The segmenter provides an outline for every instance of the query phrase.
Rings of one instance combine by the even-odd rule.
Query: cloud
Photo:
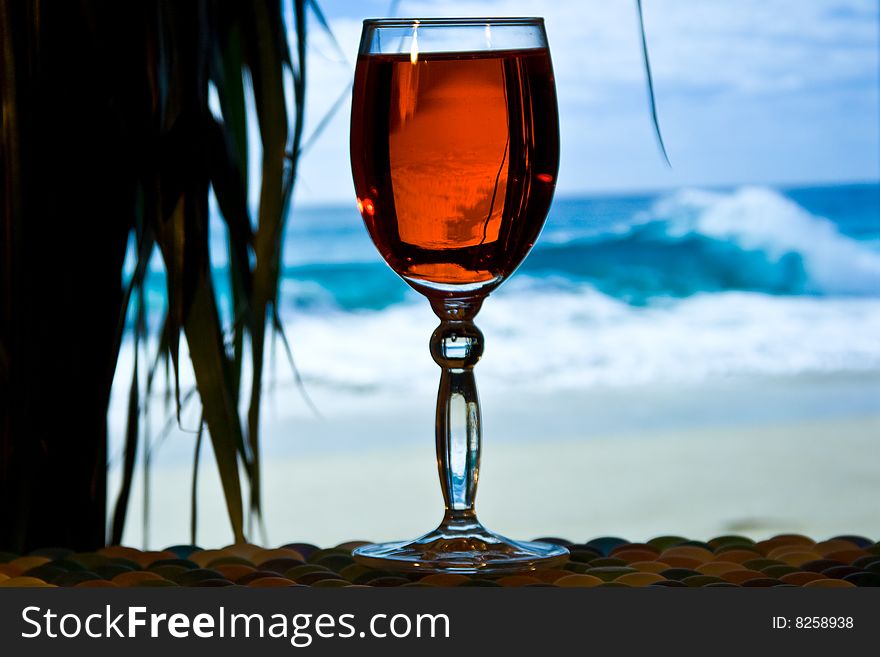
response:
[[[766,178],[773,180],[880,176],[880,136],[876,127],[878,63],[878,8],[875,0],[644,0],[643,5],[660,112],[675,169],[667,172],[654,148],[647,111],[634,1],[556,0],[539,4],[528,0],[481,0],[474,2],[403,0],[398,13],[411,16],[475,16],[544,14],[553,57],[560,105],[563,145],[560,191],[571,193],[590,189],[698,184]],[[329,2],[321,4],[346,55],[347,64],[339,59],[316,24],[310,35],[307,135],[351,82],[361,28],[360,11],[381,12],[387,3]],[[298,198],[304,202],[354,200],[348,164],[348,106],[347,102],[303,160]]]

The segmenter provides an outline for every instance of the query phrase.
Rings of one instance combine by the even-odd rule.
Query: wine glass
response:
[[[351,161],[358,206],[374,244],[394,271],[427,299],[441,322],[430,339],[430,353],[441,370],[436,416],[436,454],[446,511],[439,528],[415,540],[364,546],[353,551],[357,562],[384,569],[430,572],[514,572],[552,566],[567,559],[568,550],[557,545],[509,540],[482,527],[473,510],[480,463],[481,420],[473,369],[483,352],[483,335],[472,322],[486,296],[516,269],[536,241],[552,200],[558,169],[559,136],[554,77],[542,18],[481,18],[477,19],[385,19],[364,21],[354,85],[351,124]]]

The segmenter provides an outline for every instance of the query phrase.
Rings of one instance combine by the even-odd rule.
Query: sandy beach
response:
[[[542,396],[484,394],[484,449],[477,508],[485,525],[519,539],[553,534],[581,542],[600,535],[618,535],[634,541],[671,533],[703,539],[730,532],[761,538],[784,532],[798,532],[821,538],[846,533],[880,536],[880,461],[877,457],[880,437],[880,376],[855,376],[718,382],[714,385],[607,389]],[[420,394],[405,403],[333,407],[331,398],[317,395],[318,406],[331,411],[320,419],[309,416],[285,394],[267,402],[264,453],[265,522],[270,545],[301,540],[327,546],[351,539],[386,540],[414,537],[434,527],[442,510],[433,452],[431,395]],[[148,547],[155,548],[188,541],[192,435],[169,435],[152,468]],[[199,545],[218,546],[231,542],[220,486],[210,452],[205,453],[199,486]],[[143,546],[141,476],[136,479],[125,543]]]

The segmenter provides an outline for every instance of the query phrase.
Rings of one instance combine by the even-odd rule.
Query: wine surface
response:
[[[542,48],[507,51],[419,54],[413,62],[410,55],[360,55],[356,67],[351,126],[351,160],[359,208],[375,245],[391,267],[418,290],[427,295],[452,295],[492,289],[517,267],[537,239],[551,202],[557,176],[559,143],[556,96],[549,50]]]

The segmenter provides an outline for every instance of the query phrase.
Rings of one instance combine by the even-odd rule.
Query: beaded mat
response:
[[[366,543],[355,541],[324,549],[305,543],[291,543],[272,550],[245,543],[217,550],[179,544],[160,551],[144,551],[116,545],[85,554],[58,548],[38,549],[25,556],[0,552],[0,587],[119,587],[228,586],[267,587],[290,586],[337,587],[365,586],[618,587],[787,587],[794,586],[832,588],[880,586],[880,544],[862,536],[839,536],[818,542],[803,535],[787,534],[756,542],[740,535],[719,536],[704,543],[676,536],[661,536],[640,544],[613,537],[600,537],[584,543],[545,537],[537,540],[565,545],[571,552],[569,561],[562,568],[505,576],[445,574],[403,574],[375,570],[353,562],[351,550]]]

